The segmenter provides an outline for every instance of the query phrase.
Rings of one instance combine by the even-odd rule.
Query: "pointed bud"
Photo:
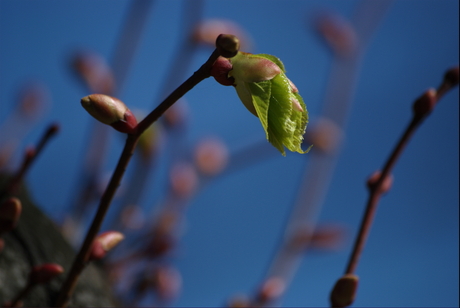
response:
[[[19,199],[14,197],[10,197],[4,201],[0,206],[0,234],[6,232],[10,231],[15,228],[20,217],[21,211],[22,211],[22,207],[21,203]]]
[[[258,82],[272,79],[277,75],[281,73],[281,69],[277,64],[273,62],[268,59],[247,53],[239,52],[237,57],[230,60],[233,66],[230,76],[234,77],[238,83],[239,81],[248,82]]]
[[[35,284],[45,284],[64,272],[64,269],[59,264],[51,263],[47,263],[33,267],[29,275],[29,280],[30,284],[34,285]]]
[[[235,81],[233,77],[229,77],[229,73],[232,69],[232,65],[229,59],[220,56],[214,63],[211,69],[211,76],[213,76],[217,82],[218,82],[223,85],[228,86],[229,86],[233,85]]]
[[[240,47],[239,39],[235,36],[231,34],[221,34],[217,37],[216,42],[216,47],[220,54],[222,56],[226,58],[231,58],[235,56],[238,52]]]
[[[107,95],[99,94],[92,94],[81,99],[81,104],[89,114],[102,123],[110,125],[120,132],[131,134],[135,133],[137,122],[136,118],[123,102],[116,98]]]
[[[350,274],[346,274],[337,281],[331,293],[330,297],[331,307],[344,307],[348,306],[352,304],[354,300],[358,284],[359,279],[356,275]]]
[[[99,260],[105,257],[106,254],[120,242],[124,239],[124,235],[122,233],[114,231],[108,231],[99,235],[94,241],[93,246],[91,250],[89,260]]]

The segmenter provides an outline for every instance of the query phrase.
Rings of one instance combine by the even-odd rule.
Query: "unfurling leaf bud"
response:
[[[344,307],[348,306],[352,304],[354,300],[358,284],[359,279],[356,275],[350,274],[346,274],[339,279],[336,283],[331,293],[330,298],[331,303],[332,307]]]
[[[94,241],[93,246],[91,250],[89,260],[99,260],[106,256],[105,255],[121,241],[124,239],[124,235],[122,233],[114,231],[108,231],[99,235]]]
[[[217,37],[216,42],[216,47],[220,54],[222,56],[226,58],[232,58],[238,53],[240,45],[239,40],[236,36],[229,34],[221,34]]]
[[[105,124],[110,125],[117,130],[121,132],[131,134],[135,133],[137,125],[137,121],[135,117],[123,102],[116,98],[107,95],[99,94],[92,94],[81,99],[81,104],[89,114],[99,121]]]
[[[30,284],[34,285],[37,284],[45,284],[47,283],[57,276],[63,273],[64,269],[59,264],[51,263],[44,263],[46,264],[39,265],[34,267],[31,271],[29,276],[29,280]]]
[[[14,197],[10,197],[3,202],[0,206],[0,234],[6,232],[10,231],[15,228],[20,216],[22,210],[22,206],[20,200]]]
[[[308,121],[308,114],[306,106],[302,98],[299,94],[299,90],[294,84],[285,74],[285,69],[283,64],[277,57],[265,54],[251,54],[242,52],[238,52],[230,61],[232,68],[228,75],[234,78],[234,85],[240,99],[247,109],[253,114],[258,117],[264,129],[267,140],[285,156],[285,147],[291,151],[302,153],[306,153],[309,149],[303,151],[301,146]]]

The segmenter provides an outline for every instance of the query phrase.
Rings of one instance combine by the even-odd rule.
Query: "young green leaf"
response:
[[[238,96],[249,111],[259,118],[266,134],[267,140],[285,156],[285,148],[293,152],[306,153],[310,149],[302,150],[301,146],[308,121],[308,114],[306,106],[297,89],[293,83],[289,80],[285,74],[285,69],[283,64],[277,57],[264,54],[254,55],[240,52],[234,57],[228,60],[232,63],[232,70],[229,71],[228,76],[234,78],[234,83]]]

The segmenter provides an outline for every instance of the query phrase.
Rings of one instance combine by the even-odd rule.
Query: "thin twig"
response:
[[[386,162],[379,178],[375,184],[369,186],[370,193],[365,212],[358,235],[354,245],[353,251],[347,266],[345,274],[352,274],[355,272],[358,262],[372,223],[379,200],[384,192],[382,188],[385,180],[389,177],[394,166],[412,136],[418,127],[429,114],[431,110],[424,113],[415,112],[412,119]],[[444,94],[458,84],[458,66],[446,72],[443,82],[438,88],[434,94],[428,91],[418,100],[414,104],[414,108],[418,101],[425,99],[430,99],[430,97],[424,97],[432,95],[433,105],[431,109],[435,106]]]
[[[216,49],[205,63],[188,79],[175,90],[143,120],[139,123],[135,134],[129,135],[118,163],[110,181],[102,197],[96,214],[86,236],[82,246],[74,261],[71,269],[58,295],[55,306],[60,307],[66,307],[78,281],[79,276],[87,264],[91,246],[99,231],[106,213],[132,156],[137,143],[141,134],[151,125],[170,107],[180,98],[200,82],[206,78],[210,77],[210,70],[213,64],[220,54]]]
[[[15,194],[18,186],[31,166],[38,156],[43,150],[45,146],[53,136],[57,133],[59,129],[58,125],[54,123],[49,126],[46,131],[42,136],[36,147],[32,147],[27,149],[22,163],[20,168],[14,175],[11,179],[10,182],[4,191],[0,192],[0,199],[6,194]]]

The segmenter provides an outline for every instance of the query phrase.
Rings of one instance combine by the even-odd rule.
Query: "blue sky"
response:
[[[343,273],[367,196],[364,182],[368,175],[381,166],[410,119],[412,101],[430,87],[437,87],[446,69],[458,64],[459,42],[458,1],[448,0],[390,1],[361,59],[343,144],[317,223],[338,223],[348,230],[343,247],[335,253],[311,252],[306,255],[282,301],[283,306],[327,306],[329,292],[336,279]],[[393,188],[381,201],[369,239],[357,271],[361,279],[355,306],[458,306],[459,257],[458,232],[459,93],[457,88],[445,96],[432,114],[419,129],[395,167]],[[76,50],[87,49],[97,52],[110,62],[129,1],[17,1],[1,0],[0,5],[0,126],[13,109],[18,88],[26,81],[37,80],[47,86],[52,103],[21,144],[21,148],[35,143],[48,124],[54,121],[60,122],[61,132],[50,144],[30,171],[27,180],[35,200],[52,218],[57,219],[66,212],[74,192],[92,120],[80,105],[80,98],[88,94],[70,71],[69,58]],[[261,281],[276,248],[299,188],[300,180],[312,154],[288,153],[285,158],[267,146],[268,159],[264,157],[243,169],[220,176],[208,183],[190,202],[180,246],[173,260],[182,274],[183,291],[174,306],[219,306],[236,293],[251,294]],[[203,19],[222,18],[234,21],[249,33],[253,42],[252,52],[276,55],[284,62],[289,77],[297,86],[307,105],[312,123],[320,114],[333,61],[332,54],[314,30],[314,20],[321,12],[334,12],[350,20],[361,1],[233,1],[231,5],[217,1],[204,1]],[[161,1],[153,3],[125,83],[117,96],[131,108],[148,111],[158,103],[163,81],[184,33],[181,27],[183,1]],[[205,136],[217,136],[226,143],[231,153],[247,145],[263,141],[264,134],[258,120],[248,113],[231,87],[224,87],[208,78],[184,97],[188,103],[188,127],[182,138],[184,153]],[[159,171],[143,198],[143,206],[150,209],[154,200],[160,200],[166,177]],[[123,138],[114,132],[104,170],[109,175],[119,155]],[[204,62],[212,50],[201,46],[193,56],[186,75],[190,74]],[[163,173],[177,154],[159,160]]]

